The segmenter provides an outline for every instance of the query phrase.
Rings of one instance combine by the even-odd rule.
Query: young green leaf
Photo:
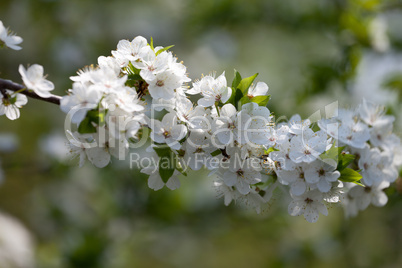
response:
[[[222,153],[220,149],[219,149],[215,150],[215,151],[211,153],[211,156],[215,157],[216,156],[217,156]]]
[[[244,96],[240,99],[240,105],[239,105],[240,107],[245,104],[251,102],[251,99],[246,95]]]
[[[352,169],[348,168],[344,168],[340,173],[341,175],[339,179],[340,181],[347,182],[356,182],[363,178],[361,174],[360,174],[356,171]]]
[[[173,174],[175,169],[175,161],[173,156],[172,154],[169,156],[164,156],[159,159],[159,173],[164,183],[165,182],[166,183]]]
[[[78,131],[81,134],[95,133],[97,131],[95,126],[92,123],[91,119],[89,117],[85,117],[83,121],[79,124]]]
[[[173,47],[174,47],[174,45],[170,45],[172,46],[169,46],[159,50],[155,53],[157,57],[160,53],[161,53],[168,50],[169,49]]]
[[[265,150],[264,154],[269,155],[271,152],[278,151],[280,150],[273,147],[268,148],[267,150]]]
[[[243,97],[243,95],[240,89],[232,89],[232,94],[231,96],[225,104],[232,103],[235,107],[240,108],[239,106],[239,102]]]
[[[163,181],[166,183],[173,174],[175,169],[176,169],[176,162],[175,155],[168,146],[163,146],[165,147],[155,147],[153,148],[159,157],[160,157],[158,165],[159,167],[159,173]]]
[[[232,90],[236,89],[240,83],[240,82],[242,79],[241,75],[240,74],[237,70],[234,70],[234,78],[232,84]]]
[[[250,77],[249,77],[242,79],[237,87],[239,89],[240,89],[243,95],[247,95],[248,90],[251,85],[255,79],[258,75],[258,73],[256,73],[256,74]]]
[[[256,103],[260,106],[264,106],[265,107],[268,103],[268,102],[270,99],[270,95],[266,95],[268,96],[256,96],[250,99],[251,102],[255,102]]]
[[[337,170],[340,171],[341,171],[346,168],[349,164],[353,162],[356,156],[351,154],[342,154],[342,152],[339,156],[339,158]]]
[[[155,51],[153,43],[153,39],[151,36],[150,40],[150,44],[149,44],[152,50]]]

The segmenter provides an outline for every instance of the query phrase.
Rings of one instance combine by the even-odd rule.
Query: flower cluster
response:
[[[392,133],[394,117],[386,114],[384,108],[364,100],[357,109],[346,110],[342,109],[338,111],[338,115],[330,119],[323,120],[319,122],[319,126],[327,132],[329,136],[336,137],[344,151],[351,153],[354,157],[354,161],[350,164],[355,170],[359,170],[361,178],[361,182],[365,187],[349,183],[344,189],[344,200],[345,214],[348,216],[355,216],[359,210],[363,210],[367,208],[370,203],[376,206],[384,206],[387,202],[387,197],[383,190],[389,187],[390,183],[395,182],[398,177],[398,169],[402,164],[402,145],[399,137]]]
[[[273,115],[267,107],[270,98],[268,85],[263,82],[254,82],[258,74],[244,78],[235,70],[233,82],[229,84],[224,72],[220,75],[212,74],[204,76],[190,85],[185,66],[169,51],[170,47],[154,47],[153,43],[140,36],[131,41],[121,40],[109,57],[99,56],[97,66],[89,66],[79,71],[77,76],[71,77],[72,87],[60,102],[61,111],[67,113],[66,130],[70,143],[70,151],[80,158],[80,167],[87,159],[100,169],[110,163],[112,157],[125,160],[130,148],[136,148],[149,137],[152,142],[141,161],[146,159],[149,166],[141,165],[141,172],[149,175],[148,186],[157,191],[165,186],[173,190],[180,187],[180,179],[193,170],[208,169],[215,179],[213,185],[219,196],[224,198],[225,206],[236,200],[242,201],[260,212],[279,188],[288,198],[288,213],[293,216],[303,215],[308,222],[317,222],[319,214],[328,215],[328,204],[342,202],[347,215],[355,215],[369,205],[382,206],[388,201],[383,190],[398,178],[398,169],[402,164],[402,146],[399,138],[392,133],[394,117],[385,114],[383,108],[364,100],[358,108],[353,110],[338,109],[334,117],[313,122],[295,115],[286,122],[276,123]],[[43,98],[50,97],[53,84],[44,78],[42,66],[34,65],[26,69],[20,65],[20,73],[27,88]],[[0,111],[12,120],[19,117],[18,109],[28,101],[24,95],[6,91],[3,95]]]
[[[121,160],[128,152],[128,147],[140,137],[139,133],[144,125],[159,125],[153,128],[152,137],[160,141],[164,139],[176,140],[186,134],[176,133],[178,128],[168,124],[174,124],[174,118],[168,119],[168,115],[162,122],[151,121],[145,116],[146,106],[146,99],[149,95],[154,103],[161,103],[174,105],[184,98],[185,83],[190,81],[186,74],[186,67],[175,58],[171,52],[167,52],[168,48],[150,46],[144,37],[136,37],[132,41],[122,40],[118,43],[117,50],[112,52],[113,56],[105,57],[98,57],[98,67],[89,67],[79,72],[77,76],[70,78],[74,81],[73,88],[69,90],[69,95],[64,97],[61,101],[61,108],[64,112],[68,113],[72,123],[77,124],[78,128],[72,137],[79,146],[72,147],[72,151],[79,155],[81,166],[86,156],[96,167],[104,167],[109,163],[111,155]]]

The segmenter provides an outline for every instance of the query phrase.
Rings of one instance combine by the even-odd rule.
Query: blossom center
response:
[[[313,200],[309,198],[306,198],[304,201],[308,204],[313,202]]]
[[[169,131],[165,130],[163,133],[163,136],[166,138],[170,138],[171,136]]]
[[[320,177],[321,176],[324,176],[325,174],[325,170],[322,168],[321,168],[318,173]]]

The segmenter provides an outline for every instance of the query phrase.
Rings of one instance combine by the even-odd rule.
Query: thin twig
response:
[[[35,92],[27,90],[24,90],[26,87],[20,84],[13,82],[9,80],[5,80],[0,78],[0,91],[3,93],[5,89],[10,90],[15,92],[18,91],[23,90],[23,91],[17,93],[22,94],[23,94],[29,97],[58,105],[60,105],[60,103],[61,97],[56,95],[52,95],[48,98],[44,98],[39,96]]]

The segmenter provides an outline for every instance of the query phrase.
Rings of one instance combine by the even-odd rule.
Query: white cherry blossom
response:
[[[20,117],[20,113],[19,109],[23,107],[28,101],[27,97],[22,94],[12,92],[14,91],[6,90],[5,97],[2,92],[1,94],[0,92],[0,116],[5,114],[7,118],[11,120],[15,120],[19,118]]]
[[[152,80],[147,81],[149,85],[148,88],[149,92],[153,98],[157,99],[162,98],[166,100],[167,100],[171,99],[175,97],[175,89],[181,87],[182,83],[182,82],[179,77],[174,74],[172,70],[167,70],[163,72],[161,72],[152,77]]]
[[[250,99],[257,96],[263,96],[267,95],[267,93],[269,88],[267,84],[263,82],[259,82],[254,85],[250,86],[249,90],[248,88],[248,93],[247,95]]]
[[[304,127],[301,134],[292,138],[290,146],[290,150],[289,155],[290,159],[296,163],[307,162],[305,163],[310,163],[319,157],[319,155],[323,153],[326,149],[327,145],[327,134],[322,131],[314,132],[309,128]]]
[[[318,159],[306,166],[304,171],[305,179],[308,183],[315,184],[320,192],[329,192],[332,186],[332,183],[337,181],[340,176],[340,172],[336,170],[337,164],[335,160],[331,159]]]
[[[187,128],[181,124],[177,124],[177,116],[173,113],[168,113],[163,117],[162,121],[152,119],[150,125],[152,131],[150,136],[152,140],[158,143],[165,143],[173,149],[178,150],[180,149],[181,145],[178,141],[184,138],[187,133]]]
[[[54,84],[50,81],[45,79],[43,66],[37,64],[33,64],[26,69],[22,66],[24,65],[19,65],[19,72],[27,88],[34,91],[35,93],[41,97],[46,98],[50,97],[53,94],[49,93],[54,89]]]
[[[323,203],[323,198],[322,193],[316,190],[312,190],[314,191],[309,191],[299,196],[292,196],[293,200],[290,203],[288,207],[288,211],[291,216],[295,216],[304,215],[304,217],[308,222],[313,223],[317,221],[319,217],[319,213],[320,213],[326,216],[328,215],[328,211],[327,207]]]
[[[223,144],[228,144],[232,142],[236,141],[241,144],[245,144],[247,142],[246,135],[246,127],[250,122],[250,116],[246,113],[238,113],[235,107],[231,104],[225,104],[220,110],[220,116],[215,119],[212,124],[213,136],[218,138],[219,141]]]
[[[111,52],[112,54],[116,59],[122,63],[120,67],[124,67],[127,66],[128,62],[134,62],[140,59],[140,51],[142,48],[147,46],[147,41],[144,37],[140,36],[136,36],[131,42],[127,40],[120,40],[118,44],[117,45],[117,50]]]
[[[278,178],[280,183],[286,185],[290,185],[290,192],[292,195],[299,196],[305,193],[307,190],[308,185],[305,178],[305,174],[304,169],[305,169],[305,165],[300,165],[295,167],[295,169],[291,170],[278,170],[277,173]]]
[[[72,123],[76,123],[79,124],[85,117],[88,110],[95,108],[98,104],[103,94],[93,86],[87,87],[80,83],[77,82],[73,84],[73,89],[69,90],[69,94],[63,97],[60,102],[60,107],[63,112],[68,113],[71,111],[71,119]]]
[[[232,89],[227,86],[227,82],[226,79],[224,71],[216,80],[213,76],[207,76],[203,77],[200,81],[193,83],[193,88],[187,91],[186,93],[191,94],[201,94],[202,98],[198,99],[198,105],[205,107],[209,107],[215,105],[216,102],[220,102],[225,103],[230,97],[232,93]]]
[[[261,181],[261,175],[255,164],[252,160],[248,159],[241,163],[237,163],[236,159],[232,159],[229,168],[223,175],[223,179],[224,183],[228,186],[235,186],[240,193],[244,195],[248,194],[251,190],[250,185],[257,183]]]
[[[384,189],[389,187],[389,182],[384,181],[378,184],[366,187],[362,187],[356,186],[349,190],[348,194],[356,203],[357,208],[360,210],[365,210],[371,203],[375,206],[380,207],[384,206],[388,201],[388,197],[383,191]]]

